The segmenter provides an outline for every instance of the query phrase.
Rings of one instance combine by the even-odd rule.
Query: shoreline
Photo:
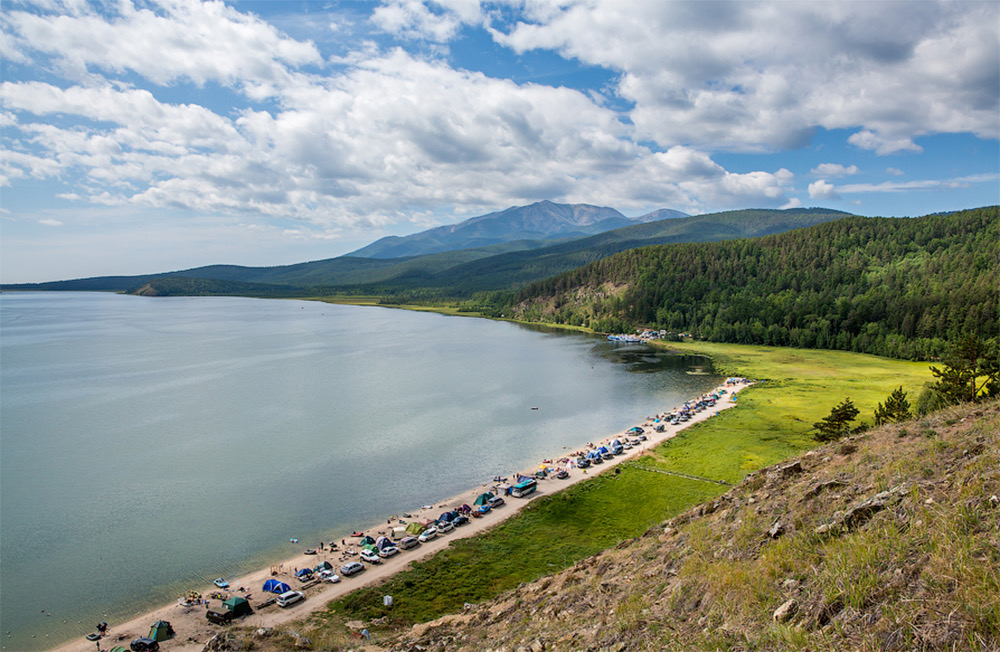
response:
[[[228,596],[245,596],[256,609],[253,614],[237,620],[233,624],[249,627],[272,627],[303,618],[325,607],[328,602],[359,588],[377,583],[409,567],[411,563],[428,557],[447,547],[450,540],[474,536],[511,517],[538,496],[550,495],[584,480],[601,474],[623,462],[641,457],[646,451],[674,437],[682,430],[737,404],[733,397],[752,382],[743,380],[735,384],[723,383],[712,391],[726,390],[715,406],[693,414],[689,421],[675,425],[664,424],[664,432],[656,432],[651,428],[654,417],[647,417],[636,424],[646,428],[647,441],[602,464],[583,471],[571,467],[568,479],[547,478],[539,481],[538,490],[528,498],[506,497],[506,504],[446,534],[375,565],[367,564],[364,572],[351,578],[342,578],[339,583],[312,583],[305,588],[294,576],[295,569],[315,566],[324,560],[331,563],[338,574],[344,548],[358,550],[357,538],[344,539],[346,547],[335,541],[338,550],[324,549],[311,556],[301,553],[282,562],[246,574],[231,581]],[[133,639],[147,635],[151,626],[158,620],[169,621],[177,635],[161,644],[163,652],[200,652],[211,637],[225,628],[207,622],[205,605],[182,606],[174,602],[154,609],[120,624],[110,623],[105,636],[96,643],[98,650],[108,650],[116,645],[127,647]],[[472,504],[477,496],[499,483],[485,482],[476,487],[433,505],[425,506],[409,515],[407,522],[435,519],[442,512],[464,504]],[[264,593],[261,588],[265,580],[277,579],[306,594],[306,599],[284,609],[272,604],[257,610],[257,605],[273,595]],[[57,652],[94,652],[95,642],[80,637],[49,649]],[[401,525],[391,518],[358,530],[376,537]],[[614,433],[597,443],[579,445],[577,451],[628,436],[623,431]],[[221,592],[213,586],[194,590],[204,596]],[[222,608],[220,599],[209,598],[209,607],[217,610]],[[552,458],[574,457],[574,454],[563,453]],[[249,587],[245,593],[233,590],[240,587]],[[522,471],[530,476],[534,469]]]

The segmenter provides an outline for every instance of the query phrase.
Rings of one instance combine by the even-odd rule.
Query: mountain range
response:
[[[349,255],[297,264],[268,267],[217,265],[132,276],[106,276],[33,284],[5,285],[3,289],[32,290],[126,291],[155,295],[190,295],[223,294],[265,296],[293,296],[346,294],[381,295],[420,291],[426,296],[465,296],[478,291],[511,289],[576,268],[618,252],[649,245],[682,242],[702,242],[754,237],[810,226],[847,217],[848,213],[818,208],[778,210],[753,209],[687,216],[666,208],[631,220],[612,208],[542,202],[473,218],[451,227],[441,227],[395,240],[382,239]],[[629,225],[590,235],[580,235],[581,230],[596,230],[612,226],[622,221]],[[396,255],[405,250],[446,249],[417,255]],[[459,248],[475,240],[484,246]],[[453,230],[451,239],[440,230],[444,228]],[[534,239],[509,239],[532,235]]]
[[[404,237],[387,236],[346,256],[385,259],[440,253],[449,251],[478,248],[518,241],[540,241],[556,239],[575,239],[641,223],[671,218],[686,217],[685,213],[670,209],[663,209],[635,218],[628,218],[615,209],[584,204],[558,204],[547,200],[524,206],[517,206],[472,218],[456,224],[438,227]]]

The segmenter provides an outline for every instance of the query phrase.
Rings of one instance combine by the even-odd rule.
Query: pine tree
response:
[[[854,420],[859,413],[850,398],[846,398],[842,403],[832,409],[829,415],[813,425],[817,432],[814,437],[817,441],[824,442],[838,439],[850,433],[850,422]]]
[[[891,395],[887,398],[884,404],[879,403],[874,414],[874,421],[876,426],[903,421],[911,418],[910,405],[906,397],[901,385],[898,389],[893,391]]]

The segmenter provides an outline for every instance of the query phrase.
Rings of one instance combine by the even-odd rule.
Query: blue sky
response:
[[[539,200],[612,206],[633,217],[663,207],[697,214],[735,208],[825,206],[864,215],[909,216],[1000,203],[1000,6],[995,2],[737,2],[641,0],[387,0],[366,2],[138,0],[7,0],[0,16],[0,144],[0,280],[9,283],[163,271],[207,264],[278,265],[343,255],[388,234],[402,235]]]

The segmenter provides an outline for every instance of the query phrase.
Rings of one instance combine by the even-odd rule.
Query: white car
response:
[[[453,523],[446,521],[440,521],[437,526],[438,533],[443,534],[453,531],[455,529]]]
[[[497,508],[505,504],[505,500],[499,496],[495,496],[487,501],[491,508]]]
[[[299,591],[292,590],[281,594],[276,599],[276,603],[281,607],[287,607],[303,599],[304,599],[304,594]]]
[[[399,548],[393,546],[389,546],[379,551],[379,555],[384,558],[388,558],[394,556],[400,552]]]
[[[413,548],[417,547],[420,543],[417,537],[410,536],[406,537],[399,542],[399,548],[404,550]]]
[[[418,539],[421,543],[429,541],[437,537],[438,531],[435,527],[431,527],[426,530],[418,536]]]
[[[317,577],[322,581],[333,583],[340,583],[340,577],[331,570],[323,570],[318,573]]]
[[[360,560],[373,564],[378,564],[382,562],[378,554],[368,549],[365,549],[360,552]]]

